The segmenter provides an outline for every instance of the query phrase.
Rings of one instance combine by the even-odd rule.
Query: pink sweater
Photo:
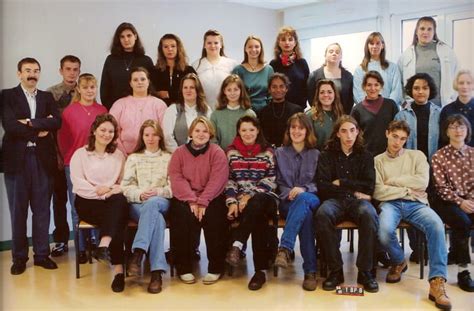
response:
[[[58,132],[57,137],[59,149],[64,161],[64,165],[69,165],[72,156],[75,151],[87,144],[87,141],[91,125],[95,121],[96,116],[107,112],[107,109],[103,106],[95,102],[92,106],[83,106],[78,102],[74,102],[67,106],[62,115],[62,124],[61,128]]]
[[[229,173],[226,155],[222,149],[216,144],[210,144],[208,150],[203,154],[194,157],[189,151],[185,145],[180,146],[173,154],[168,169],[170,178],[172,193],[178,200],[190,203],[196,203],[207,207],[209,203],[223,192],[228,179]]]
[[[148,119],[158,120],[161,126],[165,110],[167,107],[163,101],[153,96],[148,96],[143,98],[139,98],[131,96],[127,96],[119,99],[113,105],[110,110],[110,112],[117,120],[119,127],[119,137],[117,141],[119,149],[127,155],[132,153],[137,145],[139,130],[144,121]]]
[[[123,168],[125,158],[121,151],[117,150],[113,153],[106,153],[102,156],[101,156],[94,152],[87,151],[85,147],[82,147],[73,154],[70,164],[71,178],[73,186],[73,192],[83,198],[88,199],[94,199],[101,200],[105,199],[105,196],[98,196],[96,193],[96,186],[106,186],[110,187],[114,185],[120,184]]]

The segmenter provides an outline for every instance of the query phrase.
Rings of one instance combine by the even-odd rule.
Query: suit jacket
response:
[[[2,144],[4,171],[6,173],[16,173],[20,172],[24,164],[24,159],[28,141],[36,143],[35,151],[41,164],[47,172],[51,174],[57,166],[57,161],[52,131],[56,131],[60,128],[61,124],[58,108],[51,93],[38,90],[36,98],[36,114],[34,119],[31,118],[31,114],[27,99],[20,85],[11,89],[2,90],[2,124],[5,131]],[[18,120],[27,118],[31,119],[32,127],[22,124]],[[49,131],[48,135],[44,137],[38,137],[39,131]],[[52,118],[48,118],[51,114]]]

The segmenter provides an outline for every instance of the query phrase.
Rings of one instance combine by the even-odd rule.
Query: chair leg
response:
[[[348,233],[350,237],[350,253],[354,253],[354,229],[350,229],[349,228]]]
[[[92,264],[92,243],[91,239],[92,235],[92,230],[90,229],[86,229],[88,230],[84,230],[84,232],[87,236],[85,240],[86,240],[86,247],[87,255],[89,260],[89,264]]]
[[[80,277],[80,272],[79,253],[79,229],[77,224],[74,229],[74,234],[75,252],[75,261],[76,275],[76,279],[79,279]]]
[[[400,238],[402,250],[404,251],[405,247],[405,243],[404,228],[400,228],[399,230],[400,234]]]
[[[424,245],[424,236],[418,229],[417,232],[417,236],[418,252],[419,256],[420,272],[420,279],[423,279],[424,277],[424,265],[425,261],[424,250],[425,246]]]
[[[278,270],[279,272],[278,266],[274,265],[273,266],[273,273],[274,277],[278,277]]]

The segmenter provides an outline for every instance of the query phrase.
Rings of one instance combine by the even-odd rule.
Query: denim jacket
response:
[[[430,102],[430,108],[428,141],[428,149],[429,161],[438,148],[439,132],[439,121],[440,117],[441,109],[440,107]],[[415,113],[411,107],[413,103],[412,101],[395,116],[395,120],[405,120],[409,125],[411,132],[407,140],[406,144],[406,148],[409,149],[417,150],[417,119]]]

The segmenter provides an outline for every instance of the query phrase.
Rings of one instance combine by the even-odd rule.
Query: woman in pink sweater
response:
[[[161,125],[165,111],[167,107],[162,100],[150,95],[151,91],[150,86],[150,75],[147,69],[140,67],[131,69],[129,83],[130,83],[129,96],[121,98],[114,103],[109,112],[117,119],[119,127],[118,148],[126,155],[132,154],[138,141],[138,133],[143,122],[149,119],[153,119],[159,121]]]
[[[194,245],[194,235],[198,228],[202,227],[204,231],[209,263],[207,275],[203,279],[203,284],[212,284],[218,281],[225,269],[226,235],[228,231],[227,210],[222,193],[228,178],[228,168],[226,155],[218,145],[209,142],[214,137],[215,131],[212,124],[206,117],[200,116],[191,123],[189,130],[190,142],[179,147],[173,154],[169,166],[169,174],[173,196],[170,209],[171,246],[180,280],[187,284],[195,283],[195,278],[192,272],[192,257]]]
[[[73,191],[76,195],[75,200],[75,207],[80,219],[99,227],[101,235],[100,242],[93,255],[98,261],[110,262],[113,266],[115,276],[111,286],[114,292],[120,292],[124,290],[124,275],[123,271],[124,255],[124,230],[128,214],[128,202],[121,192],[120,181],[122,177],[124,161],[124,155],[117,149],[116,140],[118,135],[116,119],[110,114],[104,114],[97,116],[91,127],[87,145],[77,150],[72,157],[70,164]]]

